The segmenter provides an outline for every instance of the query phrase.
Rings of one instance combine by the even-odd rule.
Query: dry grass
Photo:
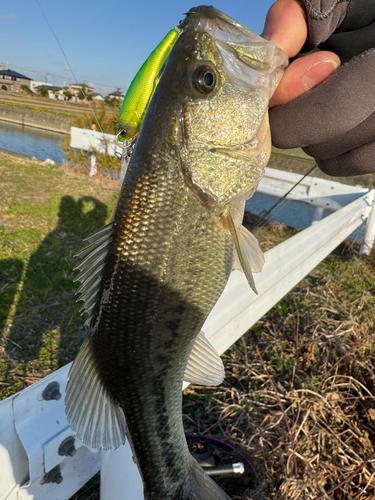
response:
[[[263,496],[270,500],[314,500],[326,498],[341,500],[375,498],[375,349],[373,279],[375,258],[358,257],[357,245],[343,244],[270,311],[239,341],[223,357],[226,370],[226,381],[222,387],[213,389],[190,387],[186,390],[187,400],[185,404],[186,425],[189,431],[219,436],[248,452],[263,480]],[[268,242],[289,236],[294,232],[282,225],[271,224],[258,230],[258,240],[263,235]],[[250,499],[261,498],[258,492],[235,493],[232,498]]]

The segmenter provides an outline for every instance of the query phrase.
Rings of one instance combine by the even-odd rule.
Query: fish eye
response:
[[[213,68],[209,66],[206,65],[197,67],[193,74],[193,84],[201,93],[206,94],[210,93],[215,88],[216,84],[216,74]]]

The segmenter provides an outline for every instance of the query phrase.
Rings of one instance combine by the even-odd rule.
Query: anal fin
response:
[[[126,423],[124,413],[119,405],[109,393],[100,376],[93,353],[89,336],[87,336],[69,372],[65,401],[65,409],[68,422],[78,438],[88,446],[105,450],[117,448],[126,441]]]
[[[184,375],[184,381],[194,384],[200,385],[215,386],[221,384],[224,378],[224,367],[221,359],[214,348],[205,336],[203,332],[201,331],[195,340],[191,354]]]

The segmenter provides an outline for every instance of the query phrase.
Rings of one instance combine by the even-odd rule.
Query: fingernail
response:
[[[324,60],[314,64],[308,68],[302,79],[303,85],[310,89],[316,87],[320,84],[336,71],[339,65],[336,61],[332,60]]]

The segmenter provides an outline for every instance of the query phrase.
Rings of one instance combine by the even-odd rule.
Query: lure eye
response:
[[[193,83],[196,88],[200,92],[204,94],[208,94],[213,91],[216,85],[217,77],[216,79],[216,74],[213,68],[207,65],[196,68],[193,74]]]
[[[122,129],[118,132],[117,137],[117,138],[119,142],[123,142],[125,140],[126,136],[127,135],[125,130],[123,129]]]

